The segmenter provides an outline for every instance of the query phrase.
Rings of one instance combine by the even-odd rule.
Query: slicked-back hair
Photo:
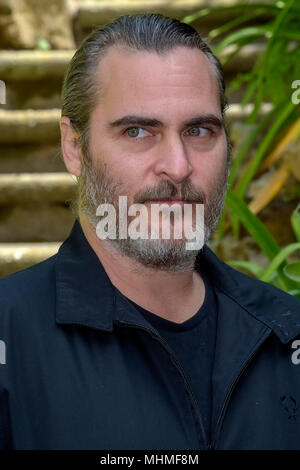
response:
[[[177,46],[182,46],[199,49],[209,60],[215,72],[218,85],[221,112],[223,116],[227,103],[225,95],[225,84],[223,70],[219,60],[212,52],[208,45],[193,27],[178,20],[164,16],[160,14],[148,13],[144,14],[124,15],[109,23],[92,31],[81,44],[71,60],[64,79],[62,91],[62,110],[61,115],[69,117],[72,127],[79,134],[80,144],[84,154],[88,151],[90,117],[100,92],[99,83],[95,83],[96,70],[101,60],[110,47],[117,45],[122,45],[136,51],[147,51],[162,54],[167,53]]]

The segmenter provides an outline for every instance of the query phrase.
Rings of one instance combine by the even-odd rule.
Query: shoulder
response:
[[[5,315],[14,313],[21,316],[33,314],[36,309],[45,306],[55,299],[55,265],[57,254],[47,259],[23,270],[8,275],[0,279],[0,322],[4,320]]]
[[[285,311],[287,307],[299,312],[300,306],[300,302],[298,299],[282,289],[271,284],[254,278],[241,272],[219,259],[212,250],[205,246],[202,255],[198,259],[200,265],[204,263],[204,270],[210,277],[213,284],[230,297],[247,305],[258,306],[265,308],[271,309],[275,304],[284,306]]]
[[[300,308],[300,302],[297,298],[290,294],[286,291],[267,282],[262,281],[251,277],[227,265],[228,273],[234,279],[238,286],[242,286],[250,297],[251,292],[255,293],[257,297],[267,294],[272,297],[276,300],[284,303],[294,308]]]

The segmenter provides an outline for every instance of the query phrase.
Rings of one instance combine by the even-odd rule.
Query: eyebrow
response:
[[[156,119],[141,116],[133,115],[126,115],[114,121],[108,123],[107,127],[111,129],[126,126],[142,126],[155,127],[157,128],[165,126],[162,122]],[[183,123],[183,128],[195,126],[200,126],[204,124],[209,124],[214,126],[220,129],[224,127],[223,120],[212,114],[202,114],[192,118],[188,120]]]

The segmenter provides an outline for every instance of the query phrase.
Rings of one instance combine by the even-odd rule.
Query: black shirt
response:
[[[189,319],[181,323],[172,322],[146,310],[129,299],[132,303],[154,327],[158,332],[167,342],[182,366],[197,400],[207,437],[210,442],[211,424],[211,414],[212,392],[211,378],[214,358],[215,342],[217,323],[217,310],[214,289],[207,276],[201,273],[205,286],[205,296],[203,304],[197,312]]]

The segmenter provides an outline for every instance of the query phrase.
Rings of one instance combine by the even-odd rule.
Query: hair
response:
[[[225,93],[225,84],[224,75],[221,63],[213,53],[208,45],[193,27],[178,20],[164,16],[160,14],[147,13],[145,14],[124,15],[109,23],[92,31],[80,45],[71,60],[64,79],[62,90],[62,110],[61,115],[69,117],[71,125],[78,135],[83,154],[87,153],[89,146],[89,131],[90,117],[97,100],[99,93],[95,80],[96,71],[101,59],[111,46],[118,45],[126,46],[133,50],[155,52],[159,54],[165,54],[177,46],[184,46],[190,48],[197,48],[207,57],[215,71],[218,84],[221,112],[223,117],[227,104]]]

